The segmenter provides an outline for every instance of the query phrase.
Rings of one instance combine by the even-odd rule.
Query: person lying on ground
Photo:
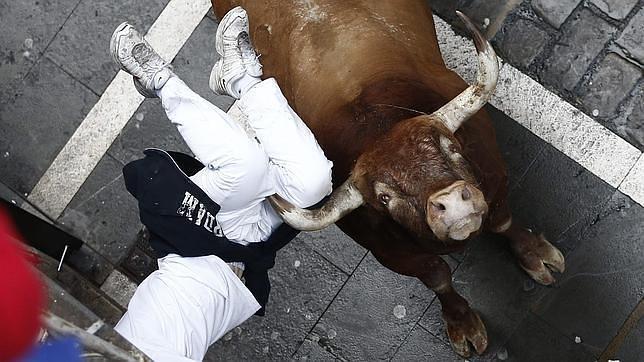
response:
[[[273,265],[276,251],[295,236],[296,231],[284,224],[266,198],[274,193],[301,207],[309,207],[319,202],[332,191],[331,176],[332,163],[325,156],[310,130],[288,104],[274,78],[261,80],[262,67],[250,41],[247,13],[238,6],[222,19],[216,32],[216,49],[221,57],[213,67],[209,84],[214,92],[236,98],[237,120],[191,90],[130,24],[122,23],[114,32],[110,45],[112,56],[118,65],[133,76],[137,90],[146,97],[159,97],[170,122],[175,125],[197,160],[181,154],[151,149],[145,151],[146,157],[126,165],[124,171],[126,187],[138,199],[141,219],[151,233],[151,244],[158,255],[158,268],[140,284],[115,329],[154,360],[201,360],[211,344],[255,313],[261,313],[268,298],[268,281],[266,270]],[[245,285],[231,269],[235,268],[245,278]]]

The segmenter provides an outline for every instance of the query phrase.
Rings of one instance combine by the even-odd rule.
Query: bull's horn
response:
[[[468,119],[484,106],[493,93],[497,83],[499,70],[497,57],[492,47],[466,15],[457,10],[457,15],[461,18],[468,30],[472,35],[478,54],[478,71],[476,83],[470,86],[456,97],[431,115],[441,120],[453,133]]]
[[[276,194],[269,197],[269,201],[273,207],[286,223],[298,230],[309,231],[319,230],[327,227],[364,203],[363,197],[353,183],[351,178],[339,187],[335,189],[328,199],[319,209],[313,210],[302,209],[292,204],[288,201]]]

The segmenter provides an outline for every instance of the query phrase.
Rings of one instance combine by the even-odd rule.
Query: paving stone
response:
[[[453,286],[469,303],[472,308],[478,312],[487,328],[488,336],[488,349],[481,358],[488,359],[496,354],[497,350],[501,347],[524,318],[532,304],[547,292],[549,288],[535,285],[526,273],[521,270],[509,249],[507,242],[502,237],[491,235],[482,235],[471,246],[466,255],[464,260],[453,275]],[[436,298],[423,316],[419,323],[434,336],[449,344],[445,324],[442,320],[440,302]]]
[[[644,318],[641,318],[637,324],[629,334],[624,341],[621,347],[616,354],[613,359],[618,359],[622,361],[640,361],[644,360],[644,346],[641,341],[644,341]]]
[[[137,285],[121,272],[117,270],[113,270],[100,288],[104,292],[122,307],[127,308],[130,300],[136,290]]]
[[[592,361],[596,358],[585,348],[583,343],[575,343],[573,337],[572,339],[563,335],[531,313],[529,313],[508,341],[503,348],[507,351],[507,361],[535,362],[548,361],[564,361],[573,362]]]
[[[634,108],[631,113],[628,117],[624,132],[626,135],[630,143],[637,147],[642,151],[644,151],[644,92],[640,96],[635,99],[635,104]]]
[[[521,3],[521,0],[498,0],[494,1],[484,0],[465,1],[459,9],[468,16],[483,32],[488,39],[493,37],[499,29],[507,16],[515,7]]]
[[[618,106],[628,95],[641,77],[642,73],[641,69],[614,53],[609,53],[599,65],[598,68],[582,91],[583,96],[582,101],[586,109],[587,113],[597,114],[594,110],[599,112],[598,117],[603,118],[607,118],[615,116],[618,110]]]
[[[46,286],[48,303],[48,311],[72,323],[78,327],[84,329],[86,329],[99,320],[100,318],[75,298],[58,284],[43,274],[40,274],[40,278]]]
[[[545,145],[544,150],[538,157],[519,185],[510,192],[510,204],[513,211],[513,219],[536,231],[544,233],[546,237],[565,253],[577,247],[577,241],[566,237],[565,233],[577,225],[587,225],[602,209],[613,193],[614,189],[597,177],[549,145]]]
[[[597,356],[604,350],[634,308],[644,296],[644,274],[641,269],[644,264],[644,245],[642,241],[642,231],[644,227],[644,209],[619,192],[616,192],[609,204],[584,235],[581,246],[567,257],[565,274],[559,280],[558,287],[533,306],[533,311],[549,325],[571,339],[579,336],[583,345]]]
[[[106,154],[101,160],[62,214],[58,221],[63,224],[68,231],[83,240],[99,253],[109,260],[112,264],[117,265],[126,257],[136,241],[137,232],[142,228],[139,220],[136,200],[126,191],[122,176],[122,164]]]
[[[214,13],[214,9],[211,7],[206,14],[206,17],[210,18],[212,20],[217,23],[218,23],[218,20],[215,14]]]
[[[66,259],[68,264],[90,281],[98,285],[103,283],[114,268],[113,264],[86,244],[84,244],[79,250],[69,253]]]
[[[570,28],[558,42],[549,58],[544,62],[548,65],[542,74],[543,79],[548,83],[558,89],[572,90],[585,73],[589,65],[597,56],[617,29],[592,13],[589,9],[583,8],[570,22]]]
[[[495,108],[488,105],[486,109],[490,115],[496,132],[497,143],[506,163],[509,179],[509,184],[510,188],[515,188],[523,178],[530,167],[545,147],[546,143],[531,132]]]
[[[174,70],[178,76],[197,93],[201,96],[220,108],[226,110],[229,108],[233,100],[231,97],[217,95],[210,89],[208,84],[211,70],[215,62],[219,59],[219,55],[215,51],[214,43],[217,26],[217,23],[208,17],[204,17],[173,61]]]
[[[305,243],[348,275],[352,273],[368,251],[347,236],[336,226],[333,225],[320,231],[310,232],[301,232],[293,242],[301,242]]]
[[[392,360],[397,361],[441,361],[445,362],[450,361],[462,361],[452,350],[452,348],[439,339],[433,336],[421,327],[417,325],[411,332],[406,341],[397,352]]]
[[[4,183],[22,194],[29,193],[50,164],[96,101],[97,97],[47,59],[42,59],[20,84],[20,94],[0,108],[0,119],[2,123],[0,130],[0,173]]]
[[[190,154],[191,153],[175,126],[170,123],[158,99],[147,99],[141,105],[128,122],[119,135],[108,149],[107,153],[122,163],[126,164],[134,160],[139,159],[144,157],[143,151],[147,148],[158,148],[171,151],[178,151]]]
[[[590,0],[590,2],[596,6],[602,11],[614,19],[620,20],[625,18],[635,6],[638,2],[638,0]]]
[[[93,312],[85,303],[78,300],[54,281],[41,274],[48,292],[48,311],[82,329],[94,329],[93,334],[112,344],[125,350],[129,350],[131,346],[127,341],[111,328],[112,322],[104,320]]]
[[[464,0],[445,1],[443,0],[426,0],[431,9],[433,13],[438,15],[442,18],[451,23],[457,18],[455,11],[459,9]]]
[[[644,45],[642,41],[644,38],[644,11],[642,7],[631,20],[618,39],[617,38],[617,43],[625,49],[629,53],[631,57],[638,61],[640,64],[644,64]]]
[[[429,290],[417,279],[399,275],[380,265],[372,255],[368,254],[324,314],[318,323],[314,332],[329,351],[340,358],[348,360],[371,360],[392,358],[399,347],[419,319],[433,297],[433,293]],[[324,336],[331,330],[335,331],[333,339]]]
[[[37,60],[40,58],[41,54],[63,24],[76,5],[79,0],[40,0],[38,1],[3,1],[0,5],[0,24],[2,24],[2,32],[0,32],[0,103],[4,103],[10,98],[14,98],[10,88],[18,84]]]
[[[316,340],[305,339],[304,341],[291,360],[296,361],[326,361],[339,360],[338,358],[326,350],[321,341],[316,338]]]
[[[82,329],[94,329],[93,334],[104,340],[113,344],[118,347],[129,350],[131,345],[127,341],[111,328],[114,322],[104,319],[95,313],[93,309],[87,308],[94,306],[95,303],[86,304],[86,302],[77,299],[65,289],[56,282],[41,274],[41,277],[45,283],[48,294],[48,311],[53,314]]]
[[[16,205],[21,206],[23,203],[23,199],[21,195],[19,195],[12,190],[3,183],[3,180],[0,180],[0,199],[2,199],[6,201],[14,203]]]
[[[53,41],[45,54],[79,80],[90,87],[95,93],[101,94],[118,71],[118,67],[112,61],[109,51],[109,43],[112,33],[120,23],[127,21],[134,25],[144,34],[161,12],[169,0],[131,1],[119,2],[117,6],[112,0],[101,0],[97,1],[82,1]]]
[[[88,308],[100,318],[108,324],[113,325],[119,320],[124,311],[112,301],[108,299],[92,281],[88,279],[86,275],[79,273],[64,262],[59,272],[58,267],[59,262],[31,247],[30,251],[38,255],[39,261],[37,266],[38,270],[66,290],[72,296]]]
[[[113,301],[102,291],[96,286],[92,284],[80,274],[67,272],[57,274],[55,281],[59,283],[73,295],[77,299],[99,316],[102,320],[111,325],[114,326],[122,316],[126,308],[124,308]]]
[[[520,68],[526,68],[530,65],[537,55],[539,55],[551,37],[531,21],[524,19],[518,19],[510,24],[502,30],[503,34],[501,38],[500,46],[503,59]]]
[[[154,271],[158,269],[157,259],[147,254],[137,247],[134,247],[131,252],[123,262],[122,267],[132,276],[135,283],[139,284],[149,275]]]
[[[135,245],[146,254],[152,257],[156,257],[155,251],[151,246],[149,242],[150,236],[149,230],[143,225],[137,234],[136,241]]]
[[[278,253],[275,268],[269,272],[271,283],[271,294],[265,317],[252,317],[212,346],[207,355],[208,360],[221,360],[223,355],[227,360],[287,360],[295,353],[299,346],[348,278],[343,272],[321,257],[305,244],[292,242]],[[295,267],[295,261],[300,261],[299,266]]]
[[[562,25],[575,9],[583,0],[533,0],[531,3],[532,7],[537,14],[552,26],[558,29]]]

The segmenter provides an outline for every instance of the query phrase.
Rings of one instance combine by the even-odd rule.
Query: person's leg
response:
[[[275,80],[271,78],[261,82],[242,95],[239,101],[239,107],[262,144],[270,160],[275,172],[278,193],[287,200],[300,207],[308,207],[317,203],[332,191],[331,176],[332,162],[327,159],[311,131],[288,104]]]
[[[331,162],[327,160],[311,132],[296,113],[291,109],[274,79],[260,81],[261,66],[249,38],[247,15],[242,8],[236,7],[223,17],[218,29],[216,39],[216,48],[222,57],[215,65],[211,74],[210,86],[217,94],[226,94],[238,99],[238,107],[247,122],[253,130],[271,161],[277,192],[289,201],[300,207],[310,206],[318,202],[331,191]]]
[[[195,93],[173,73],[166,63],[131,25],[123,23],[115,30],[110,43],[112,55],[116,63],[124,70],[133,75],[138,89],[144,96],[159,96],[169,119],[175,125],[194,154],[207,167],[191,178],[224,210],[234,210],[247,207],[265,196],[265,177],[268,171],[268,159],[262,149],[255,140],[249,138],[239,124],[235,122],[225,113]]]
[[[246,207],[264,193],[266,188],[264,177],[267,171],[268,159],[256,141],[248,137],[242,127],[224,112],[195,93],[177,77],[172,77],[158,93],[168,117],[177,128],[193,153],[206,167],[191,178],[214,200],[222,206],[222,210],[233,210]]]

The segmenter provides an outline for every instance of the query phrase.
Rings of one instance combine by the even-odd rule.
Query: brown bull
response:
[[[289,224],[304,230],[320,229],[334,222],[347,234],[370,251],[385,266],[401,274],[417,277],[439,296],[450,340],[456,352],[463,356],[470,356],[469,340],[479,354],[487,347],[487,334],[481,319],[452,287],[450,267],[437,255],[462,250],[465,240],[484,229],[507,237],[521,267],[541,284],[551,284],[554,280],[549,270],[564,271],[564,260],[560,252],[543,238],[513,222],[507,201],[507,173],[498,148],[489,116],[481,109],[494,90],[498,74],[498,64],[493,49],[469,21],[463,19],[473,35],[478,52],[479,71],[476,84],[469,87],[459,76],[446,68],[439,50],[431,12],[424,1],[322,0],[228,1],[212,0],[219,18],[235,5],[242,5],[249,14],[251,36],[264,65],[265,76],[276,78],[290,103],[312,130],[326,154],[334,163],[333,180],[337,188],[323,207],[313,211],[297,209],[277,196],[272,202]]]

